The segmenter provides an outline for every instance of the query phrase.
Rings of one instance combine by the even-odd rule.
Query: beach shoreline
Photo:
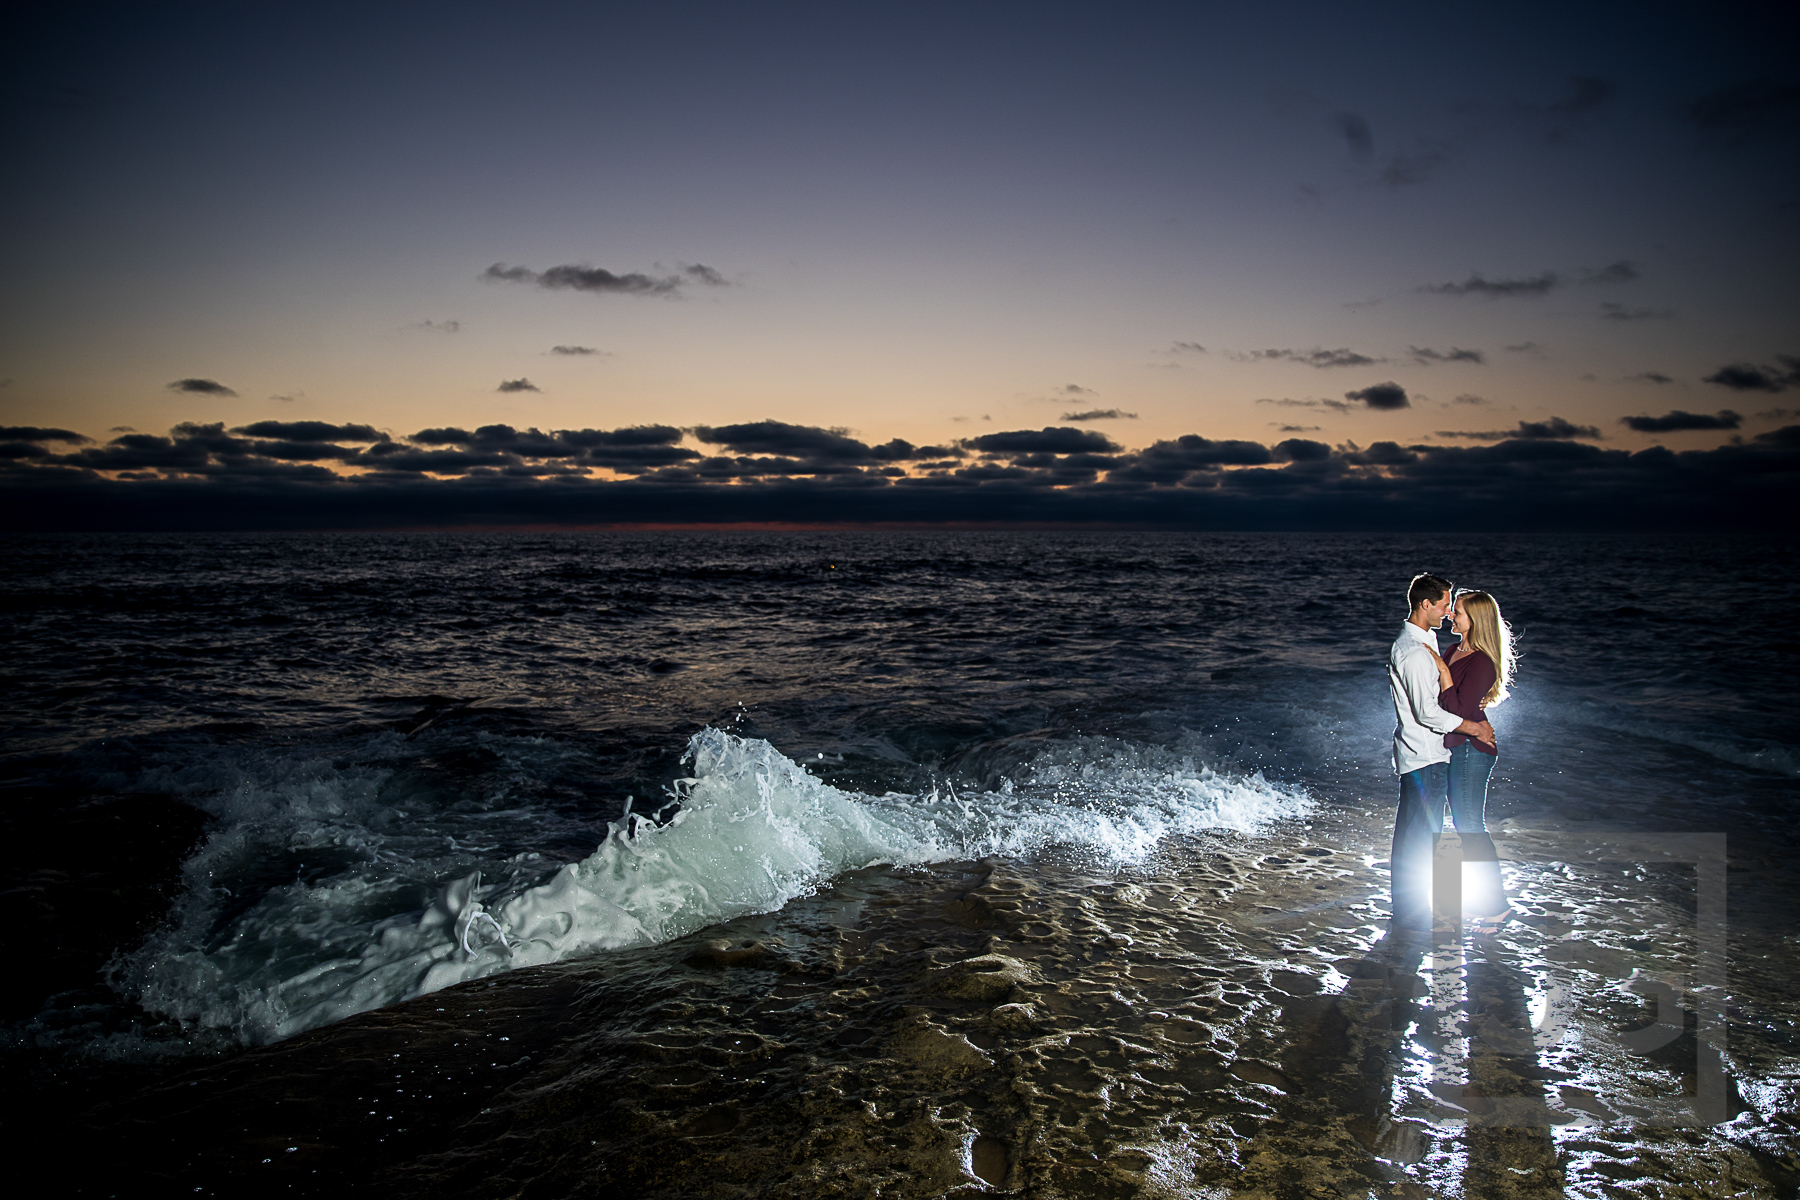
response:
[[[87,1113],[88,1129],[118,1151],[90,1182],[220,1196],[279,1187],[290,1194],[691,1196],[824,1195],[1585,1195],[1644,1179],[1702,1194],[1722,1179],[1773,1196],[1793,1182],[1790,1128],[1800,1068],[1778,1045],[1746,1043],[1741,1003],[1721,1061],[1733,1110],[1725,1123],[1694,1124],[1704,1046],[1691,1031],[1649,1053],[1634,1052],[1619,1035],[1656,1011],[1621,986],[1640,976],[1693,981],[1692,871],[1670,866],[1641,881],[1592,862],[1509,862],[1522,919],[1496,939],[1387,937],[1381,812],[1337,807],[1259,835],[1209,834],[1165,846],[1147,863],[1098,871],[1066,856],[857,871],[773,913],[740,918],[664,945],[480,979],[174,1075]]]

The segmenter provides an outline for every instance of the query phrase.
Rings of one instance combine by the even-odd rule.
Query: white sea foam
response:
[[[989,793],[864,796],[826,785],[768,744],[708,728],[693,737],[687,751],[693,775],[677,784],[681,811],[661,826],[633,812],[612,824],[596,852],[545,877],[527,854],[487,865],[490,883],[451,853],[400,855],[386,838],[358,838],[342,809],[371,786],[292,785],[282,804],[295,815],[289,837],[335,839],[359,864],[321,883],[277,886],[223,932],[201,933],[217,923],[216,904],[199,885],[169,927],[121,965],[116,976],[145,1006],[250,1043],[275,1040],[383,1005],[509,969],[667,941],[741,914],[774,910],[845,871],[881,864],[912,865],[1071,846],[1113,863],[1139,860],[1168,836],[1221,828],[1250,832],[1311,807],[1305,794],[1252,777],[1219,774],[1178,753],[1089,738],[1047,748],[1013,781]],[[189,864],[190,876],[212,871],[243,834],[225,830]],[[437,895],[422,912],[406,902],[433,867],[457,872],[437,875]]]

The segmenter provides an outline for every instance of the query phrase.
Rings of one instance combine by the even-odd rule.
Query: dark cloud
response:
[[[1289,424],[1276,423],[1279,431],[1286,433],[1293,433],[1314,432],[1319,431],[1323,427],[1317,426],[1304,426]]]
[[[1725,87],[1698,98],[1688,108],[1688,117],[1703,135],[1730,145],[1744,145],[1771,135],[1792,134],[1800,125],[1800,85],[1758,78]]]
[[[555,436],[568,444],[585,447],[641,447],[676,444],[682,440],[682,431],[672,426],[659,425],[625,427],[610,431],[588,429],[558,432]]]
[[[1663,373],[1655,371],[1645,371],[1626,378],[1631,382],[1645,382],[1655,384],[1668,384],[1674,382],[1673,378]]]
[[[1602,320],[1629,321],[1671,319],[1675,315],[1672,310],[1642,307],[1630,308],[1622,304],[1613,302],[1601,302],[1600,307]]]
[[[1122,419],[1138,419],[1138,414],[1124,411],[1116,408],[1110,409],[1094,409],[1081,412],[1063,414],[1061,419],[1067,421],[1084,421]]]
[[[421,329],[450,334],[460,333],[461,322],[457,320],[434,321],[426,319],[411,328]]]
[[[1398,187],[1422,184],[1452,165],[1458,157],[1458,150],[1447,141],[1423,144],[1415,150],[1397,153],[1389,158],[1381,173],[1381,181],[1390,186]]]
[[[703,264],[684,265],[683,272],[690,279],[708,286],[722,287],[730,285],[728,280],[718,271]]]
[[[1548,420],[1540,422],[1521,421],[1516,431],[1512,436],[1525,439],[1563,439],[1574,438],[1599,439],[1603,436],[1596,426],[1576,425],[1558,416],[1552,416]]]
[[[1305,350],[1281,348],[1256,350],[1230,356],[1235,360],[1243,362],[1262,361],[1293,361],[1321,369],[1364,366],[1386,361],[1365,355],[1346,348],[1327,349],[1315,348]]]
[[[1781,407],[1777,407],[1757,412],[1755,416],[1759,419],[1780,419],[1800,415],[1796,410]]]
[[[92,439],[84,435],[63,429],[28,426],[0,426],[0,440],[40,443],[45,442],[57,442],[73,444],[90,444]]]
[[[234,428],[231,432],[251,437],[316,442],[370,443],[390,440],[388,435],[366,424],[334,424],[318,421],[287,421],[265,420]]]
[[[1148,484],[1182,484],[1192,481],[1197,474],[1213,478],[1223,466],[1262,466],[1274,462],[1273,451],[1260,443],[1236,440],[1213,440],[1197,435],[1185,435],[1176,439],[1160,441],[1130,457],[1109,475],[1109,482]]]
[[[728,281],[717,271],[702,264],[685,266],[679,274],[656,277],[642,272],[615,273],[607,269],[578,264],[557,265],[540,273],[523,266],[509,267],[502,263],[494,263],[480,277],[485,280],[533,284],[546,289],[640,296],[667,296],[675,294],[688,283],[698,283],[709,286],[728,286]]]
[[[397,444],[371,447],[359,462],[384,469],[444,473],[473,468],[490,468],[512,472],[567,473],[598,467],[629,475],[679,467],[702,457],[698,452],[678,446],[684,433],[675,427],[658,425],[628,427],[615,430],[519,430],[504,424],[492,424],[469,431],[455,427],[424,429],[406,439],[416,447],[453,447],[448,450],[420,450]]]
[[[1713,415],[1689,413],[1681,410],[1674,410],[1660,417],[1644,415],[1621,418],[1621,423],[1638,432],[1651,433],[1697,430],[1734,430],[1740,427],[1743,418],[1739,413],[1729,410],[1722,410]]]
[[[458,446],[474,450],[504,453],[521,457],[550,458],[564,458],[580,456],[584,444],[572,439],[567,433],[541,432],[535,427],[521,431],[507,424],[493,424],[479,427],[472,432],[453,427],[425,429],[411,435],[407,440],[417,445],[434,446]]]
[[[1410,402],[1404,388],[1391,381],[1344,393],[1347,401],[1360,401],[1370,409],[1385,410],[1394,410],[1409,407]]]
[[[796,455],[847,462],[869,461],[875,457],[867,444],[850,436],[847,430],[795,425],[773,420],[716,427],[700,426],[693,431],[701,442],[725,446],[742,454]]]
[[[600,355],[604,353],[595,348],[577,345],[556,345],[551,348],[550,353],[563,356],[589,356]]]
[[[327,441],[283,440],[260,441],[249,448],[249,452],[259,457],[284,461],[315,462],[335,460],[349,462],[357,459],[365,453],[354,448]]]
[[[449,473],[475,467],[517,471],[576,471],[592,466],[632,474],[680,465],[701,457],[698,452],[679,447],[684,432],[674,427],[661,425],[628,427],[615,430],[519,430],[507,424],[492,424],[470,431],[455,427],[427,428],[405,439],[411,446],[394,443],[371,446],[356,462],[385,470]],[[559,460],[548,466],[543,460]]]
[[[525,377],[513,380],[504,380],[497,386],[496,391],[503,393],[532,392],[541,391]]]
[[[803,455],[701,457],[674,444],[681,434],[672,428],[538,433],[485,425],[454,443],[377,442],[358,452],[353,476],[252,452],[263,442],[234,436],[220,425],[183,424],[161,437],[133,433],[57,455],[0,458],[0,522],[15,530],[321,529],[704,522],[983,523],[1237,530],[1417,530],[1420,511],[1442,526],[1495,530],[1587,530],[1794,532],[1800,513],[1800,426],[1792,425],[1709,450],[1611,450],[1565,438],[1512,437],[1489,446],[1322,443],[1294,437],[1273,446],[1188,435],[1128,453],[1010,446],[980,463],[958,467],[949,455],[918,477],[881,463],[845,464],[832,471],[813,471]],[[644,450],[678,456],[661,466],[634,463],[622,479],[588,478],[578,458],[534,459],[503,446],[576,447],[600,451]]]
[[[1196,342],[1184,341],[1177,341],[1172,344],[1171,353],[1195,353],[1204,354],[1208,352],[1205,346]]]
[[[1066,454],[1083,452],[1102,453],[1117,451],[1120,447],[1098,431],[1091,431],[1065,427],[1046,427],[1041,430],[1000,432],[962,440],[961,446],[987,454],[1033,453]]]
[[[1451,402],[1456,405],[1475,406],[1481,406],[1491,403],[1487,398],[1474,394],[1465,393],[1455,396]]]
[[[1619,260],[1603,268],[1584,271],[1579,281],[1582,285],[1595,286],[1615,285],[1633,282],[1641,278],[1641,273],[1636,264],[1626,260]]]
[[[1366,449],[1359,449],[1354,442],[1349,442],[1339,449],[1339,457],[1345,462],[1353,466],[1380,467],[1402,466],[1418,462],[1423,452],[1427,452],[1430,448],[1421,446],[1415,449],[1404,448],[1392,441],[1377,441]]]
[[[664,294],[675,290],[683,283],[679,277],[652,278],[640,273],[615,274],[605,269],[578,265],[560,265],[548,269],[538,276],[536,282],[542,287],[550,289],[564,289],[592,292],[633,294]]]
[[[874,446],[851,436],[847,430],[797,425],[771,420],[718,427],[701,426],[692,431],[700,441],[737,451],[736,456],[713,456],[653,476],[665,480],[685,477],[718,479],[793,476],[835,477],[846,483],[857,478],[875,480],[907,473],[895,464],[928,460],[961,459],[967,452],[957,447],[935,446],[917,447],[899,438]]]
[[[1504,347],[1507,352],[1522,353],[1541,354],[1544,348],[1541,344],[1528,341],[1523,343],[1510,344]]]
[[[1560,417],[1553,416],[1544,421],[1532,422],[1521,420],[1515,430],[1477,432],[1469,431],[1439,431],[1436,436],[1441,437],[1488,441],[1501,441],[1511,439],[1534,440],[1556,440],[1580,438],[1599,439],[1603,436],[1597,427],[1574,424]]]
[[[1409,353],[1415,361],[1422,365],[1430,365],[1438,363],[1463,362],[1478,364],[1485,364],[1485,357],[1482,351],[1452,347],[1448,351],[1440,352],[1434,349],[1410,346]]]
[[[668,467],[700,458],[699,453],[679,446],[684,432],[671,426],[651,425],[626,427],[608,431],[590,429],[557,431],[552,435],[556,442],[578,451],[581,463],[627,474],[634,474]]]
[[[1352,112],[1340,112],[1332,116],[1332,127],[1344,138],[1352,158],[1358,162],[1367,162],[1375,152],[1371,128],[1367,120],[1360,115]]]
[[[1710,375],[1703,377],[1703,381],[1738,391],[1757,391],[1780,392],[1791,386],[1800,386],[1800,356],[1776,355],[1780,367],[1744,363],[1728,364]]]
[[[383,473],[465,475],[478,468],[503,468],[520,464],[513,456],[501,452],[459,448],[426,450],[389,441],[369,447],[358,459],[358,464]]]
[[[166,388],[173,391],[229,397],[236,397],[238,393],[226,386],[214,380],[202,378],[186,378],[169,383]]]
[[[1278,461],[1293,462],[1321,462],[1330,458],[1331,448],[1327,444],[1307,439],[1294,438],[1282,441],[1273,448],[1272,456]]]
[[[1552,272],[1547,271],[1536,276],[1521,278],[1489,279],[1475,272],[1465,282],[1424,285],[1415,290],[1426,293],[1458,296],[1477,295],[1490,299],[1503,298],[1524,298],[1541,297],[1560,285],[1560,279]]]
[[[1088,396],[1098,395],[1097,393],[1089,389],[1073,383],[1069,383],[1056,390],[1057,397]]]

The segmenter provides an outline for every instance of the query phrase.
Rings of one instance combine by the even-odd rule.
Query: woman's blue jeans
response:
[[[1485,822],[1485,808],[1489,778],[1497,760],[1496,756],[1480,752],[1469,740],[1453,749],[1449,766],[1448,797],[1452,819],[1462,842],[1463,874],[1463,908],[1467,915],[1478,917],[1496,916],[1507,909],[1508,905],[1501,882],[1496,849]]]
[[[1433,857],[1447,808],[1463,845],[1463,912],[1477,918],[1497,915],[1508,907],[1500,881],[1496,849],[1486,829],[1484,812],[1488,779],[1497,760],[1465,743],[1453,749],[1450,763],[1430,764],[1400,777],[1398,809],[1390,863],[1395,927],[1423,931],[1432,928]]]

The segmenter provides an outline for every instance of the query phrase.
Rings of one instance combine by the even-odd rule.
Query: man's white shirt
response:
[[[1406,774],[1433,763],[1449,762],[1452,754],[1443,744],[1443,736],[1457,729],[1464,719],[1443,709],[1438,702],[1441,680],[1431,653],[1436,650],[1436,635],[1406,620],[1391,649],[1388,662],[1388,678],[1398,720],[1393,742],[1394,767],[1398,774]]]

